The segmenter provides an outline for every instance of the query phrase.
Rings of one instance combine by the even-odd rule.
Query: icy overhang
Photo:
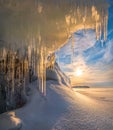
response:
[[[106,39],[107,33],[108,10],[108,5],[105,0],[21,0],[17,1],[15,0],[11,0],[7,1],[1,0],[0,3],[0,39],[6,41],[4,45],[8,43],[10,47],[10,43],[15,48],[19,47],[23,47],[23,43],[24,45],[35,44],[36,47],[40,46],[38,45],[43,45],[47,47],[49,51],[53,51],[58,48],[65,44],[67,39],[72,35],[72,33],[80,29],[90,28],[94,28],[96,31],[96,35],[97,39]]]

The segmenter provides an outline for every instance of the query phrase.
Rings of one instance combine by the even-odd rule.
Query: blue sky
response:
[[[74,44],[74,52],[72,55],[72,49],[71,44],[72,39],[70,38],[66,45],[59,50],[56,54],[57,61],[58,59],[58,54],[59,56],[60,66],[63,71],[69,76],[72,82],[72,84],[81,85],[99,86],[99,87],[104,86],[113,86],[113,4],[111,1],[111,4],[109,8],[108,30],[108,34],[106,42],[103,44],[102,45],[101,41],[97,41],[96,38],[95,30],[91,29],[87,30],[80,30],[74,33],[74,38],[73,36]],[[76,73],[78,70],[82,72],[82,74],[78,76]]]

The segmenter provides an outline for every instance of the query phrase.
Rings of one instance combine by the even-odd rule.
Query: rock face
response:
[[[70,80],[61,70],[57,63],[55,62],[53,67],[48,67],[46,71],[46,80],[54,80],[58,82],[59,84],[63,84],[67,86],[70,86]]]

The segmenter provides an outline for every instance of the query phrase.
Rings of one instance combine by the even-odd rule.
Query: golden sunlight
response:
[[[80,69],[78,68],[75,73],[76,76],[81,76],[83,73],[82,69]]]

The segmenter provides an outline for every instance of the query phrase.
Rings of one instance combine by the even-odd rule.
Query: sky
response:
[[[85,30],[80,30],[74,33],[73,38],[70,38],[66,44],[56,52],[56,58],[63,72],[64,72],[70,77],[72,85],[88,85],[94,87],[109,87],[113,86],[113,23],[112,25],[113,17],[113,4],[111,1],[110,6],[108,12],[109,12],[108,17],[108,29],[107,40],[103,43],[102,39],[97,41],[96,38],[95,30],[91,29]],[[72,47],[72,39],[74,42],[74,48],[73,50]],[[74,50],[74,54],[72,51]]]

